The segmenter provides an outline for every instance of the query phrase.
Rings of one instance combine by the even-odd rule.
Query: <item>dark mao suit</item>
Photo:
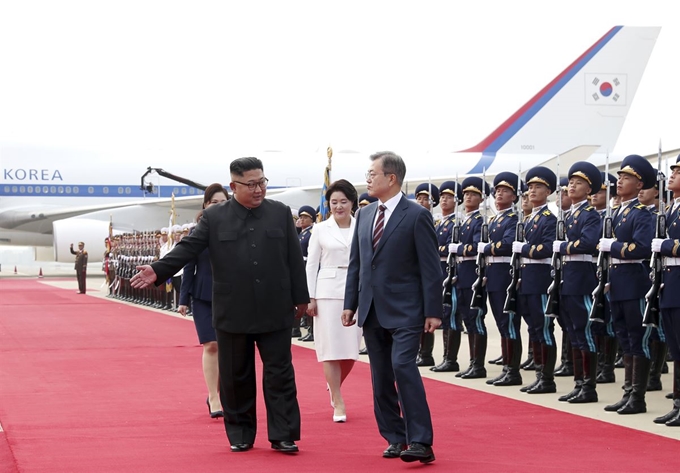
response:
[[[433,439],[432,424],[422,379],[416,365],[416,357],[426,317],[441,318],[442,310],[441,284],[442,280],[436,236],[430,213],[422,207],[402,196],[388,220],[375,252],[372,243],[374,224],[379,202],[372,203],[357,214],[356,226],[352,244],[345,294],[344,308],[357,311],[358,324],[362,327],[370,360],[374,397],[374,410],[380,433],[390,443],[407,443],[418,442],[431,446]]]
[[[256,387],[254,349],[256,342],[263,364],[263,388],[267,413],[269,441],[296,440],[300,439],[300,417],[290,347],[290,332],[293,322],[295,305],[309,303],[304,263],[290,208],[280,203],[265,199],[258,208],[248,209],[233,199],[206,209],[192,234],[184,238],[162,259],[152,265],[160,284],[208,247],[213,271],[213,324],[217,334],[222,405],[225,412],[225,426],[231,444],[254,443],[256,431]]]

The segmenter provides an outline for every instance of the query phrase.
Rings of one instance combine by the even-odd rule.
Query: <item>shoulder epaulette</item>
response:
[[[476,219],[482,218],[482,215],[478,213],[473,217]]]
[[[508,217],[512,217],[516,216],[516,213],[512,212],[507,215]]]
[[[589,205],[589,206],[586,207],[582,210],[585,211],[590,211],[594,210],[594,207]]]
[[[640,203],[636,205],[635,204],[634,208],[639,209],[646,209],[647,207],[643,204]]]
[[[552,215],[552,212],[548,209],[547,209],[542,212],[542,213],[544,216],[548,216]]]

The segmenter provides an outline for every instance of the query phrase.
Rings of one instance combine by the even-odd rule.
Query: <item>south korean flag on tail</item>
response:
[[[587,105],[626,105],[626,98],[627,74],[585,74],[585,101]]]

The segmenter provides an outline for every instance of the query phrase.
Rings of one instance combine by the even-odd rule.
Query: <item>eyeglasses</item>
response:
[[[385,176],[392,174],[395,174],[389,172],[377,173],[370,171],[365,174],[366,181],[367,180],[373,180],[380,174],[384,175]]]
[[[260,189],[264,190],[267,188],[268,182],[269,181],[266,177],[256,182],[252,182],[246,183],[238,181],[233,181],[234,183],[243,185],[247,187],[251,192],[255,191],[256,187],[260,187]]]

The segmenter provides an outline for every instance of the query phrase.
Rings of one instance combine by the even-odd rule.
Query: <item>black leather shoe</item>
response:
[[[433,357],[429,357],[421,358],[419,356],[415,364],[419,367],[431,367],[435,366],[435,361]]]
[[[385,458],[399,458],[401,453],[405,448],[405,444],[401,443],[391,443],[383,453],[382,456]]]
[[[295,453],[299,451],[298,446],[292,441],[271,441],[271,447],[272,449],[286,453]]]
[[[500,363],[498,362],[502,362],[502,356],[497,357],[499,358],[488,360],[487,363],[491,365],[496,365]]]
[[[210,407],[209,398],[207,398],[206,401],[206,403],[208,407],[209,413],[211,418],[219,418],[224,417],[223,411],[222,410],[216,411],[211,411]]]
[[[460,370],[459,363],[447,360],[445,360],[440,364],[430,368],[430,371],[437,372],[457,372]]]
[[[231,451],[234,452],[244,452],[249,450],[253,448],[253,444],[244,443],[240,443],[238,444],[234,444],[230,446]]]
[[[368,355],[368,353],[367,348],[364,347],[359,350],[359,354],[362,355]]]
[[[552,381],[547,381],[541,380],[536,386],[526,392],[529,394],[537,394],[552,393],[556,393],[556,384]]]
[[[302,335],[301,330],[298,328],[292,328],[291,334],[291,338],[300,338]]]
[[[435,456],[431,447],[420,443],[415,442],[409,445],[408,449],[404,450],[400,455],[401,460],[405,462],[410,462],[419,461],[422,463],[429,463],[435,460]]]
[[[297,339],[300,341],[307,342],[313,342],[314,340],[313,332],[308,332],[308,334],[303,337]]]

